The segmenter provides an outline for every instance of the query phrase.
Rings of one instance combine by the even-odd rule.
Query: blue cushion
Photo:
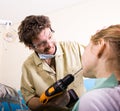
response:
[[[11,101],[7,102],[9,101],[4,101],[0,102],[0,111],[15,111],[19,109],[20,110],[24,111],[28,111],[29,109],[27,105],[26,105],[24,100],[22,96],[20,91],[18,91],[19,96],[21,99],[21,101],[17,103],[16,103],[12,101]]]

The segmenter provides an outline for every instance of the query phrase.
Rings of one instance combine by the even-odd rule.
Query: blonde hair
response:
[[[117,54],[118,59],[120,62],[120,24],[116,24],[118,25],[112,25],[99,31],[91,37],[91,41],[95,44],[97,44],[97,42],[98,42],[100,38],[103,38],[107,43],[108,41],[111,47],[112,50],[113,48],[114,53]]]

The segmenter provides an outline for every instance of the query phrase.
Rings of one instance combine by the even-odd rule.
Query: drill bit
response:
[[[80,68],[78,71],[73,74],[74,76],[84,68]]]

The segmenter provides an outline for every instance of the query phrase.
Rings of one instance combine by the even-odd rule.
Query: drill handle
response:
[[[43,104],[47,104],[49,100],[57,96],[62,94],[64,92],[55,93],[54,89],[53,91],[54,87],[52,87],[47,90],[46,91],[46,92],[41,95],[40,98],[40,102]]]

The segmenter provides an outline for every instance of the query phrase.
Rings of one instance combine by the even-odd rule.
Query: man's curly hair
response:
[[[31,16],[28,16],[23,20],[18,28],[18,33],[20,42],[23,42],[27,47],[28,45],[28,47],[33,45],[32,42],[35,38],[36,40],[38,35],[43,29],[47,28],[50,28],[51,30],[52,31],[53,31],[51,27],[51,25],[50,21],[48,17],[43,15],[38,16],[34,15],[29,15]]]

